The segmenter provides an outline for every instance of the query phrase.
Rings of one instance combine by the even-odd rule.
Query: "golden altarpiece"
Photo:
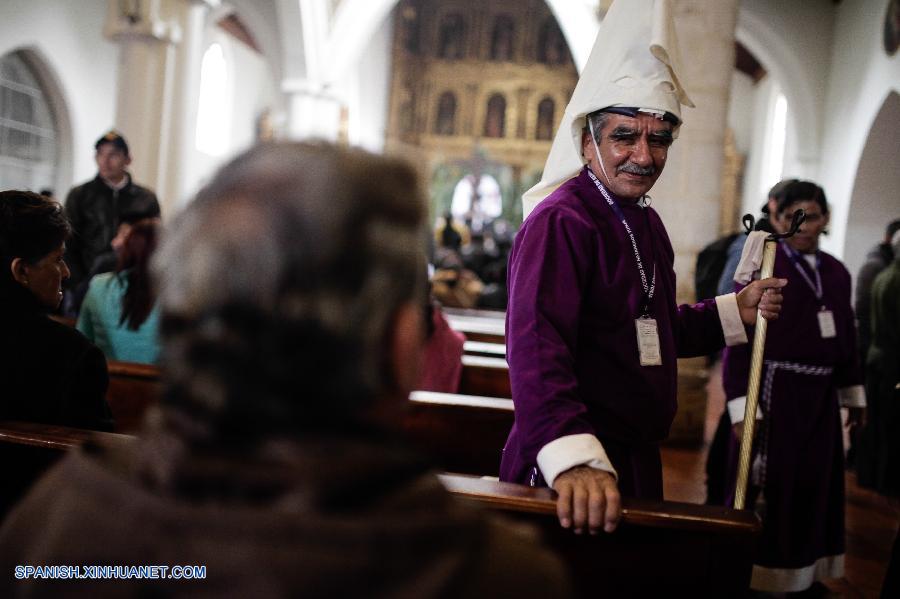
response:
[[[520,194],[540,177],[558,123],[579,77],[559,25],[543,0],[440,0],[402,0],[394,11],[393,61],[386,152],[407,157],[423,169],[422,175],[429,184],[433,212],[446,211],[455,185],[465,176],[489,174],[499,181],[503,197],[503,216],[517,222],[521,219]]]

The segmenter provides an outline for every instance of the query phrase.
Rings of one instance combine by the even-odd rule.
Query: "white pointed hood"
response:
[[[602,108],[618,106],[667,111],[681,119],[680,105],[693,106],[679,79],[680,67],[675,29],[668,0],[616,0],[601,23],[594,46],[564,114],[546,162],[541,181],[523,195],[523,212],[526,217],[537,204],[564,182],[577,174],[585,163],[581,153],[581,140],[586,115]]]

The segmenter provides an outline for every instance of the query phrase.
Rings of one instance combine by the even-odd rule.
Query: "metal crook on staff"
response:
[[[734,509],[744,509],[750,467],[752,444],[755,428],[767,327],[767,320],[758,311],[751,357],[743,430],[740,447],[734,505]],[[786,234],[770,234],[765,240],[760,275],[760,279],[772,278],[778,240],[793,236],[798,230],[805,218],[804,210],[798,210],[794,213],[790,228]],[[742,220],[749,233],[754,227],[754,217],[748,213]]]

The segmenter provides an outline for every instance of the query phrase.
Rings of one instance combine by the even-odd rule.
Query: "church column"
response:
[[[120,45],[120,55],[117,105],[115,125],[128,140],[133,158],[131,170],[137,182],[148,186],[156,191],[161,203],[164,216],[171,214],[187,195],[184,170],[188,162],[196,122],[199,75],[205,20],[211,8],[219,3],[214,0],[160,0],[149,2],[125,2],[109,0],[105,35]]]
[[[181,39],[181,28],[175,20],[165,18],[160,2],[121,2],[110,0],[104,34],[120,45],[116,116],[113,125],[122,132],[128,141],[133,159],[130,169],[137,181],[157,190],[164,186],[165,174],[163,154],[167,150],[171,99],[169,92],[173,75],[173,61],[174,47]]]
[[[167,147],[162,148],[161,159],[165,176],[158,190],[160,201],[174,208],[183,205],[194,190],[188,188],[187,170],[190,166],[195,144],[201,69],[207,20],[217,0],[178,0],[176,17],[183,31],[181,40],[174,49],[174,75],[170,82],[171,116],[168,120],[169,130]]]
[[[331,6],[327,0],[296,0],[292,10],[297,10],[301,27],[299,32],[300,44],[295,37],[292,41],[298,60],[298,70],[292,73],[282,81],[282,90],[286,97],[288,106],[287,135],[294,139],[319,138],[337,142],[340,129],[342,103],[330,81],[333,74],[331,61],[333,57],[329,55],[328,51],[331,28]]]
[[[288,80],[283,82],[282,89],[288,99],[288,137],[295,139],[318,138],[330,141],[337,141],[340,125],[341,101],[324,86],[310,80]]]
[[[673,244],[678,285],[677,295],[680,302],[694,299],[693,278],[697,253],[706,245],[719,236],[725,136],[731,80],[734,67],[734,33],[737,15],[737,0],[678,0],[673,3],[685,86],[697,108],[683,108],[683,127],[669,154],[669,160],[663,175],[651,193],[654,208],[661,213]]]

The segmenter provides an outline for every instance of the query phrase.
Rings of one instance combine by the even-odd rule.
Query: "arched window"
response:
[[[561,32],[555,19],[551,17],[546,20],[542,26],[538,38],[537,56],[538,62],[550,65],[555,65],[565,63],[567,56],[567,51],[565,41]]]
[[[513,59],[514,22],[510,16],[506,15],[500,15],[495,20],[492,33],[490,58],[494,61],[509,61]]]
[[[494,177],[488,174],[484,174],[478,177],[470,172],[455,185],[451,206],[453,216],[463,221],[482,223],[500,217],[502,212],[502,195],[500,185]]]
[[[39,191],[43,188],[52,188],[56,181],[57,169],[57,127],[44,89],[40,83],[36,72],[29,64],[22,52],[13,52],[0,57],[0,189],[28,189]]]
[[[220,156],[228,150],[229,132],[231,119],[226,62],[222,46],[214,42],[204,53],[201,64],[199,100],[195,141],[197,150],[212,156]]]
[[[453,93],[448,91],[442,94],[439,99],[437,107],[437,113],[434,128],[434,133],[438,135],[455,135],[455,124],[456,108],[457,104],[456,97]]]
[[[555,119],[555,103],[550,97],[546,97],[538,104],[538,110],[535,136],[537,140],[551,140],[553,135],[553,130]]]
[[[760,189],[764,189],[762,196],[766,195],[768,189],[782,178],[784,167],[784,162],[786,139],[786,128],[788,112],[788,105],[785,96],[776,86],[774,90],[770,111],[769,130],[766,134],[767,142],[765,146]]]
[[[505,120],[506,102],[504,97],[500,94],[493,94],[488,101],[486,115],[484,123],[484,137],[501,138],[505,136]]]
[[[439,34],[438,57],[444,59],[453,60],[462,59],[464,55],[464,48],[465,26],[463,18],[460,14],[453,13],[444,15],[440,25]]]

